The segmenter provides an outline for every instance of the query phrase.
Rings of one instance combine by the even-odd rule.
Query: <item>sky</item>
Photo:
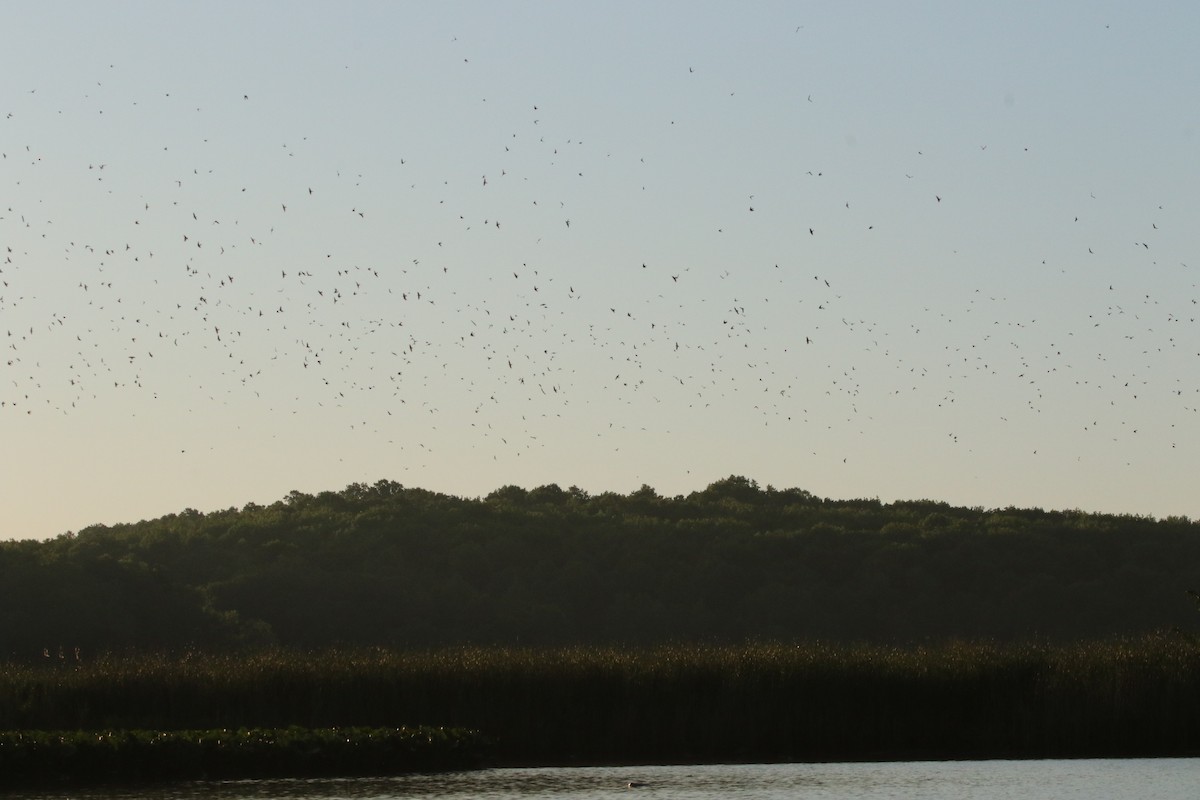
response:
[[[0,70],[0,539],[42,538],[193,509],[206,512],[383,480],[469,498],[509,485],[685,495],[731,475],[831,498],[930,499],[956,504],[1200,518],[1200,252],[1200,7],[1193,3],[1064,2],[476,3],[155,2],[11,4]]]

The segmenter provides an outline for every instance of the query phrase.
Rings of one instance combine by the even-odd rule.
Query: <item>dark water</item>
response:
[[[669,766],[572,768],[503,769],[379,779],[284,780],[186,783],[169,787],[77,792],[50,792],[10,795],[14,800],[82,798],[192,800],[201,798],[281,800],[394,800],[400,798],[442,798],[500,800],[511,798],[574,798],[581,800],[640,797],[684,800],[812,798],[818,800],[880,799],[895,800],[1058,800],[1194,800],[1200,796],[1200,759],[1076,760]]]

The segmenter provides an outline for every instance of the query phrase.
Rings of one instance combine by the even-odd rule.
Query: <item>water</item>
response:
[[[115,800],[209,800],[397,800],[401,798],[499,800],[538,798],[572,798],[579,800],[646,797],[655,800],[781,800],[788,797],[821,800],[1065,800],[1072,798],[1097,800],[1194,800],[1200,787],[1200,758],[1168,759],[918,762],[831,764],[722,765],[573,768],[500,769],[395,778],[197,782],[150,789],[28,793],[10,796],[11,800],[78,800],[84,798]],[[630,782],[646,785],[631,789]]]

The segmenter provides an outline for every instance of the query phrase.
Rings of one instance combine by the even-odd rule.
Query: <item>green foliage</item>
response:
[[[758,638],[896,643],[968,638],[1073,640],[1196,626],[1185,589],[1198,584],[1200,525],[1191,521],[1022,509],[958,508],[934,501],[829,500],[732,475],[688,496],[664,497],[645,485],[630,493],[590,495],[577,488],[504,486],[481,499],[458,498],[384,481],[310,495],[294,491],[276,503],[203,513],[191,510],[133,524],[93,527],[46,542],[0,542],[0,656],[53,660],[60,647],[85,653],[142,649],[368,646],[651,644],[667,641],[739,642]]]

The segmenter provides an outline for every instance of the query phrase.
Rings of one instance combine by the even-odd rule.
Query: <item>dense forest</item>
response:
[[[830,500],[799,489],[774,489],[734,475],[685,496],[663,497],[647,486],[626,495],[544,486],[529,490],[507,485],[480,499],[459,498],[385,481],[312,495],[294,492],[278,502],[206,513],[190,510],[139,523],[92,527],[49,540],[0,542],[0,658],[76,658],[81,654],[146,649],[372,646],[418,648],[452,645],[649,645],[668,642],[732,643],[759,640],[906,644],[965,639],[1070,641],[1197,627],[1200,618],[1188,589],[1200,588],[1200,522],[1034,509],[961,508],[934,501]]]

